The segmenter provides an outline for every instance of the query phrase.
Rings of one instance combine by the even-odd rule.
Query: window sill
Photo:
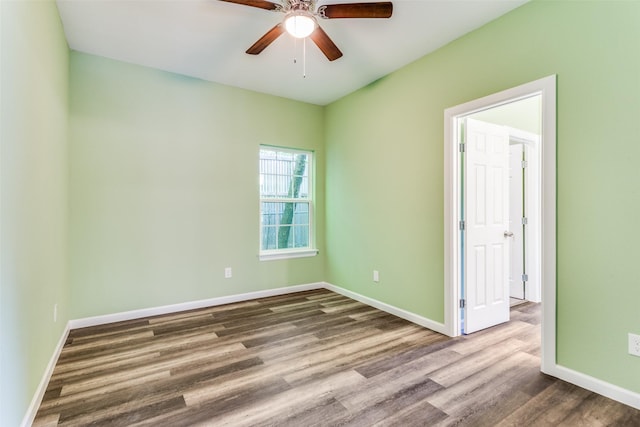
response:
[[[278,260],[316,256],[320,252],[316,249],[303,249],[301,250],[282,251],[274,252],[263,252],[259,254],[259,260],[262,261]]]

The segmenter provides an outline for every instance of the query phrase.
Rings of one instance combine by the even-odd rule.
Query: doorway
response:
[[[509,321],[511,305],[530,300],[539,302],[538,294],[539,246],[535,244],[539,239],[539,169],[540,95],[534,96],[484,110],[470,115],[457,117],[455,126],[460,130],[461,148],[458,155],[460,166],[460,259],[460,320],[461,332],[466,334]]]
[[[541,303],[540,266],[540,217],[541,147],[540,143],[541,125],[541,94],[536,94],[526,98],[520,99],[474,113],[468,116],[472,119],[499,126],[507,133],[509,142],[508,159],[508,225],[505,229],[509,234],[507,241],[509,253],[509,269],[508,273],[510,305],[528,301]]]
[[[465,264],[465,241],[461,238],[467,218],[463,218],[467,196],[463,189],[465,161],[460,152],[466,129],[459,124],[464,120],[495,108],[534,97],[540,96],[541,126],[539,145],[539,213],[539,251],[539,278],[541,291],[539,296],[542,301],[542,371],[555,367],[555,299],[556,277],[555,250],[556,245],[555,230],[555,202],[556,187],[555,136],[556,76],[550,76],[545,78],[529,83],[445,110],[445,310],[445,328],[450,336],[460,335],[463,322],[464,305],[469,302],[462,298],[465,291]],[[510,259],[504,257],[507,246],[504,239],[511,238],[508,224],[502,223],[495,227],[495,243],[486,243],[493,253],[497,254],[493,266]],[[487,130],[487,138],[494,138],[498,147],[505,147],[509,152],[510,136],[506,141],[491,134],[492,130]],[[508,291],[508,278],[500,283],[506,286],[506,291],[497,297],[503,300]],[[488,177],[493,180],[505,177],[499,173]],[[488,199],[495,205],[495,200],[501,200],[498,193],[497,198]],[[506,216],[496,215],[497,219],[504,220]],[[526,255],[522,262],[526,265],[528,259]],[[500,271],[504,273],[507,269],[503,266]]]

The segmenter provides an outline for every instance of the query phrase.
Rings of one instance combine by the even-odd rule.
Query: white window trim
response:
[[[319,252],[318,249],[313,249],[306,248],[302,249],[286,249],[266,251],[261,251],[259,257],[260,261],[264,261],[277,260],[297,258],[310,257],[316,256]]]
[[[311,158],[308,167],[309,192],[310,196],[306,198],[301,198],[297,201],[303,203],[309,203],[309,247],[268,250],[262,250],[262,236],[263,228],[261,223],[259,223],[259,254],[258,256],[260,261],[266,261],[312,257],[317,255],[319,251],[315,246],[315,156],[315,152],[309,150],[290,148],[261,144],[259,148],[278,150],[286,152],[301,153],[308,154]],[[264,201],[273,202],[291,202],[291,199],[273,198],[263,198],[260,192],[259,197],[260,204]]]

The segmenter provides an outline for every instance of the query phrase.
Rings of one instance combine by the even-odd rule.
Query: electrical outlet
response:
[[[629,346],[628,351],[630,355],[640,356],[640,335],[630,333],[628,334]]]
[[[226,267],[224,271],[224,277],[227,278],[232,278],[232,268],[230,267]]]
[[[380,281],[379,276],[379,272],[378,270],[374,270],[373,273],[373,281],[377,283]]]
[[[54,323],[57,322],[57,310],[58,306],[57,303],[55,303],[53,309],[53,319]]]

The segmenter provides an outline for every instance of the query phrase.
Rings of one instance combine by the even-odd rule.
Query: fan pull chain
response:
[[[303,78],[306,78],[306,38],[304,38],[303,41]]]
[[[302,42],[303,44],[302,48],[303,52],[303,62],[303,78],[306,78],[306,38],[304,38]],[[297,45],[298,39],[294,37],[294,50],[293,63],[297,65],[297,52],[298,54]]]
[[[294,50],[293,63],[296,64],[297,64],[297,38],[293,38],[294,40]]]

